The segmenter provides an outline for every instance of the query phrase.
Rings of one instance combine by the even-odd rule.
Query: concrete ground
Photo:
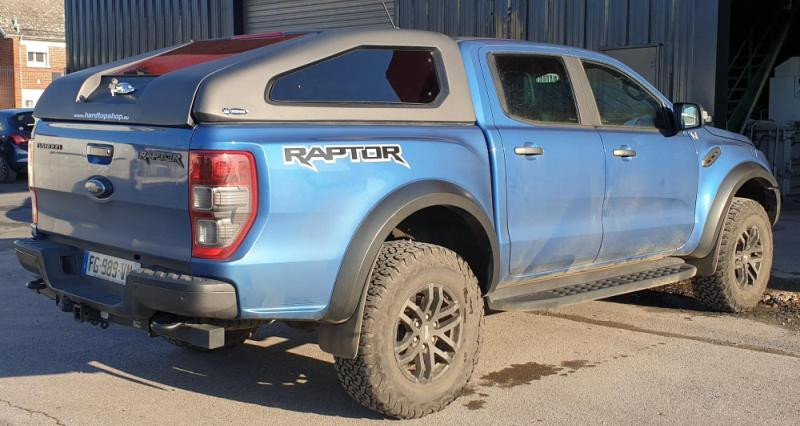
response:
[[[625,423],[792,424],[800,423],[800,335],[798,329],[757,318],[707,313],[686,296],[652,292],[642,293],[540,313],[500,313],[487,316],[481,360],[466,393],[445,410],[412,423],[429,424]],[[262,327],[255,339],[233,350],[205,354],[188,352],[134,330],[115,326],[105,330],[73,322],[67,314],[60,313],[51,301],[22,287],[31,276],[17,265],[10,242],[28,234],[29,200],[23,184],[0,186],[0,345],[0,424],[218,424],[241,423],[278,424],[344,424],[381,421],[379,417],[352,402],[339,388],[330,357],[317,348],[314,333],[276,325]],[[793,289],[800,274],[800,209],[786,214],[776,232],[776,275],[782,275],[782,286]]]

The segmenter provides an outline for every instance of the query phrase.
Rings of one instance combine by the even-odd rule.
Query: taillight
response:
[[[11,135],[10,138],[12,142],[16,145],[20,146],[24,146],[28,144],[28,138],[25,137],[20,135]]]
[[[31,200],[32,222],[34,225],[38,223],[38,206],[35,186],[34,183],[34,172],[33,168],[34,158],[34,152],[35,150],[32,145],[28,153],[28,161],[27,165],[28,175],[28,184]]]
[[[258,196],[255,160],[251,153],[243,151],[190,151],[190,195],[189,206],[192,225],[192,256],[200,258],[221,259],[229,257],[241,244],[256,217]]]

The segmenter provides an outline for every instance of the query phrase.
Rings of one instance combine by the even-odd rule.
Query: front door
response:
[[[693,229],[698,178],[698,160],[693,142],[685,131],[674,135],[658,130],[665,127],[661,122],[666,119],[662,102],[635,80],[618,69],[602,64],[582,62],[595,99],[601,124],[598,130],[605,148],[606,178],[605,207],[603,213],[604,238],[597,262],[611,261],[668,252],[680,248],[688,239]]]
[[[602,141],[594,128],[581,122],[571,82],[561,57],[512,52],[495,52],[489,56],[490,91],[498,91],[498,101],[492,106],[496,128],[500,135],[505,162],[506,214],[510,245],[510,273],[516,277],[558,270],[591,263],[597,254],[602,240],[602,211],[605,182],[605,166]]]

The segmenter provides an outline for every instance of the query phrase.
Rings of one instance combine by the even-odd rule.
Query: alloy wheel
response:
[[[394,344],[395,357],[400,368],[409,380],[418,383],[428,383],[441,376],[450,366],[459,350],[461,342],[463,319],[463,312],[458,302],[449,291],[439,284],[429,283],[412,294],[405,302],[399,313],[396,325],[396,338]]]

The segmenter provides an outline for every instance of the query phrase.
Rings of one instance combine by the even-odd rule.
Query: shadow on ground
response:
[[[27,192],[28,190],[27,178],[24,174],[19,176],[15,182],[7,183],[0,183],[0,194],[16,193],[23,192]]]
[[[350,418],[380,418],[352,400],[341,388],[337,380],[332,357],[316,349],[317,336],[315,332],[296,329],[278,323],[261,327],[252,340],[232,349],[205,353],[195,352],[173,346],[159,338],[150,338],[141,331],[114,325],[105,330],[73,321],[70,314],[60,312],[50,299],[27,290],[24,285],[32,276],[17,265],[13,250],[0,250],[0,270],[4,271],[0,284],[0,300],[4,301],[0,316],[6,332],[0,333],[0,378],[61,374],[74,372],[103,374],[141,386],[142,391],[164,392],[164,397],[179,389],[240,402],[292,411]],[[9,246],[12,240],[0,240],[0,246]]]
[[[31,222],[31,200],[29,197],[23,201],[22,205],[12,208],[6,211],[5,217],[15,222],[19,222],[19,224],[26,225]]]

